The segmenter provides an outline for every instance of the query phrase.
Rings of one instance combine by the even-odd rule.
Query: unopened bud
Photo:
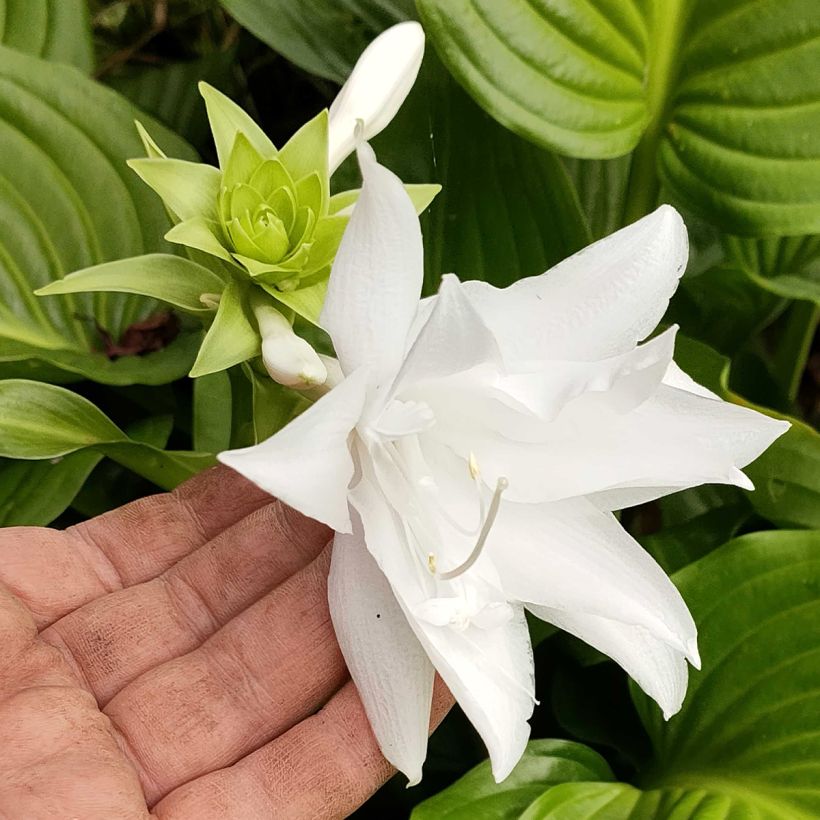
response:
[[[255,306],[254,311],[262,338],[262,357],[265,368],[273,380],[283,385],[298,389],[304,389],[322,385],[327,377],[326,367],[310,344],[295,333],[290,323],[280,312],[270,305]]]

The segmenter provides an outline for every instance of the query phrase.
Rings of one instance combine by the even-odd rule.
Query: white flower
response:
[[[611,511],[709,481],[751,486],[741,471],[788,426],[717,398],[687,377],[672,361],[675,328],[639,345],[658,323],[687,261],[687,238],[681,217],[667,206],[575,255],[548,272],[502,290],[445,276],[438,298],[419,302],[423,262],[420,224],[400,182],[364,145],[357,149],[365,183],[332,270],[322,321],[334,343],[345,380],[274,437],[255,447],[222,453],[221,460],[287,503],[337,530],[329,586],[331,612],[339,642],[385,756],[416,783],[425,753],[434,670],[438,671],[487,744],[497,781],[508,775],[526,746],[533,703],[533,670],[525,607],[610,655],[671,715],[680,708],[687,682],[687,660],[698,665],[696,626],[676,589],[651,557],[623,530]]]

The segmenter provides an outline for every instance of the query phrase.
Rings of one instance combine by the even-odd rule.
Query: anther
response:
[[[470,452],[468,463],[468,467],[471,478],[474,480],[478,479],[480,475],[480,471],[478,463],[474,453]]]
[[[463,563],[451,570],[437,575],[440,580],[452,580],[458,577],[471,568],[478,559],[483,550],[492,527],[498,514],[502,495],[509,485],[507,478],[501,476],[497,482],[495,491],[491,500],[487,514],[475,545],[469,556]]]
[[[427,559],[428,568],[431,574],[434,575],[436,574],[436,557],[434,553],[429,553]]]

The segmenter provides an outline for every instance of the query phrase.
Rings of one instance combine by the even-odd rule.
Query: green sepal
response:
[[[438,184],[405,184],[405,189],[419,215],[424,212],[441,190],[442,186]],[[361,189],[353,189],[335,194],[330,198],[328,211],[329,215],[351,215],[353,206],[361,193]]]
[[[220,168],[226,168],[233,148],[237,133],[242,133],[259,154],[266,158],[274,158],[277,153],[276,148],[264,132],[242,108],[221,92],[204,82],[200,82],[199,89],[205,102],[219,162]]]
[[[199,216],[213,219],[217,218],[216,205],[221,186],[221,174],[218,169],[206,164],[173,159],[150,158],[129,160],[127,164],[136,172],[141,179],[159,195],[167,207],[179,220],[183,221]]]
[[[222,186],[229,189],[240,183],[248,183],[254,173],[264,162],[264,158],[253,146],[245,134],[238,132],[226,166],[223,172]]]
[[[303,206],[308,208],[320,216],[327,211],[327,203],[324,197],[324,190],[322,181],[318,172],[314,172],[296,181],[295,187],[296,199],[299,206]]]
[[[258,331],[248,314],[245,303],[243,290],[236,281],[231,281],[223,292],[214,320],[206,334],[189,375],[195,378],[220,371],[260,355],[261,343]]]
[[[232,264],[236,264],[230,253],[224,246],[221,238],[222,230],[219,222],[203,217],[193,217],[193,218],[180,222],[168,231],[164,238],[170,242],[192,248],[217,257]]]
[[[145,149],[148,158],[159,159],[164,159],[168,157],[151,136],[139,120],[135,120],[134,122],[139,136]]]
[[[280,302],[314,325],[319,326],[319,320],[327,290],[327,276],[323,275],[321,279],[314,284],[293,290],[282,291],[271,285],[263,282],[259,283],[264,290]]]
[[[196,315],[208,314],[209,310],[199,298],[203,293],[220,294],[225,286],[224,281],[213,272],[185,258],[168,254],[150,254],[106,263],[79,270],[34,292],[39,296],[91,292],[116,292],[137,294],[159,299],[184,311]]]
[[[322,203],[325,208],[329,200],[328,143],[328,111],[324,110],[300,128],[283,147],[278,155],[294,180],[299,180],[316,172],[322,184]],[[322,216],[326,210],[316,212]]]

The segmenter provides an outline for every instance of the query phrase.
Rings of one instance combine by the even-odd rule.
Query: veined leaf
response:
[[[59,458],[74,453],[90,450],[106,455],[165,489],[170,489],[214,462],[211,454],[165,451],[130,437],[88,400],[64,388],[38,382],[16,379],[0,380],[0,457],[37,460]]]
[[[342,4],[336,0],[313,0],[309,3],[294,3],[287,0],[220,0],[221,4],[237,21],[272,48],[303,69],[343,84],[361,52],[378,33],[397,22],[414,17],[413,0],[346,0]]]
[[[86,73],[90,73],[94,62],[88,11],[86,0],[0,0],[0,43],[11,48],[54,62],[72,64]]]
[[[820,96],[815,70],[820,56],[820,6],[813,0],[628,0],[536,2],[521,0],[417,0],[423,23],[451,71],[481,105],[503,124],[535,142],[574,157],[602,159],[623,155],[641,145],[632,162],[627,222],[652,208],[657,197],[656,174],[692,209],[737,234],[808,234],[820,230]]]
[[[0,155],[0,222],[5,226],[0,241],[0,362],[33,358],[93,379],[113,383],[159,383],[184,376],[193,358],[189,331],[161,352],[139,357],[127,356],[111,362],[100,350],[103,346],[98,326],[117,340],[125,329],[160,309],[156,301],[139,296],[105,293],[37,298],[32,291],[77,270],[150,251],[173,251],[162,238],[170,223],[159,201],[124,163],[144,152],[132,122],[139,113],[122,98],[66,66],[57,66],[0,47],[0,140],[5,148]],[[193,157],[189,147],[153,122],[150,129],[177,155]]]

